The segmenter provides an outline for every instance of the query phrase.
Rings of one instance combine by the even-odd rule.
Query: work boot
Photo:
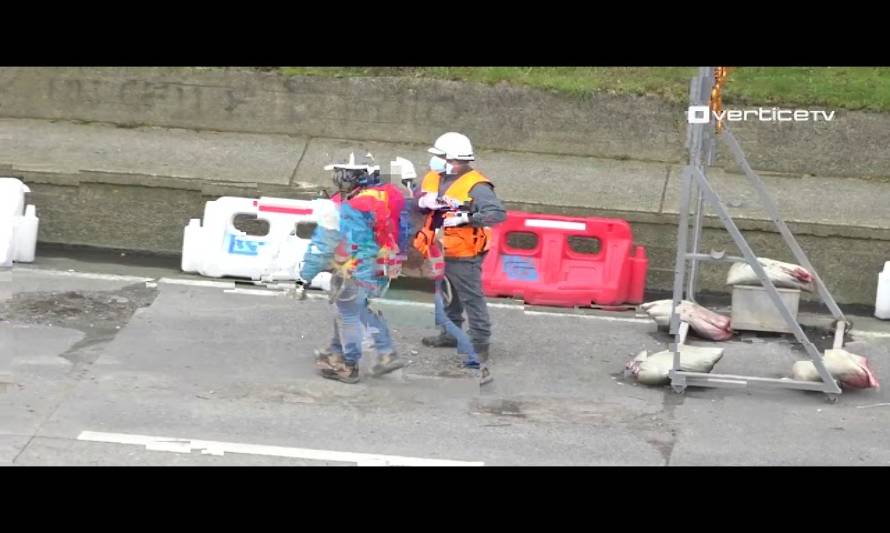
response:
[[[354,384],[359,382],[359,371],[357,363],[351,363],[344,361],[342,361],[327,369],[322,369],[321,373],[322,377],[343,382],[343,383]]]
[[[462,360],[458,366],[462,369],[469,370],[473,376],[478,378],[480,386],[489,383],[494,380],[491,374],[490,368],[486,362],[470,362],[466,360]]]
[[[334,368],[334,366],[343,363],[343,357],[342,353],[334,352],[328,349],[324,349],[320,350],[315,350],[316,362],[316,366],[321,370]]]
[[[460,359],[458,365],[459,368],[466,369],[479,369],[481,365],[478,360],[470,361],[466,355],[459,355]]]
[[[487,343],[483,344],[473,343],[474,349],[480,362],[484,364],[488,362],[489,358],[489,349],[490,345]]]
[[[473,343],[473,347],[476,354],[476,357],[475,361],[470,361],[467,354],[457,354],[461,359],[459,365],[462,368],[479,369],[486,364],[489,358],[489,344],[481,344]]]
[[[423,337],[422,344],[425,346],[437,348],[457,348],[457,341],[454,337],[443,332],[436,336]]]
[[[482,364],[480,371],[480,386],[484,385],[494,380],[491,374],[490,369],[487,364]]]
[[[376,377],[380,376],[401,368],[405,366],[405,361],[399,357],[397,353],[393,352],[380,355],[376,363],[371,369],[371,374]]]
[[[481,344],[473,343],[474,349],[480,362],[479,372],[480,380],[480,386],[484,385],[493,381],[489,365],[489,343]]]

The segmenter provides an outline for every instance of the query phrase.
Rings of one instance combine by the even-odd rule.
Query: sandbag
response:
[[[660,327],[665,327],[669,326],[672,303],[672,299],[665,299],[641,304],[640,309],[647,313],[656,323]],[[680,303],[691,303],[691,302],[684,300]]]
[[[699,336],[710,340],[721,341],[731,338],[733,334],[730,318],[712,311],[691,301],[683,300],[679,305],[677,310],[681,321],[688,322],[693,331]],[[642,304],[640,308],[654,320],[659,327],[668,327],[670,319],[672,300],[666,299]]]
[[[757,258],[768,277],[776,287],[798,289],[810,292],[814,290],[814,279],[811,273],[799,265],[777,261],[766,258]],[[733,263],[728,273],[726,281],[727,285],[750,285],[758,286],[762,284],[751,266],[746,263]]]
[[[730,318],[719,314],[695,303],[685,301],[678,306],[677,311],[681,321],[688,322],[693,331],[698,335],[704,338],[717,341],[727,340],[733,336],[733,332],[731,328]]]
[[[648,385],[663,385],[669,383],[669,372],[673,365],[673,352],[666,350],[650,355],[644,350],[625,364],[625,373],[633,376],[638,382]],[[719,348],[682,345],[680,351],[680,369],[684,371],[709,373],[722,357],[724,350]]]
[[[879,388],[879,383],[871,369],[867,358],[854,354],[842,349],[830,349],[825,351],[823,360],[827,370],[840,384],[849,388]],[[818,382],[822,380],[813,362],[808,360],[794,362],[792,366],[792,378],[797,380]]]

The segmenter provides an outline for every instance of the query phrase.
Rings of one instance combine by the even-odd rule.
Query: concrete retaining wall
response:
[[[481,148],[676,163],[684,158],[685,108],[658,98],[601,94],[584,98],[520,87],[394,77],[372,78],[291,77],[248,69],[143,68],[41,68],[9,67],[0,69],[0,117],[62,119],[213,130],[287,134],[425,144],[444,131],[457,128],[469,135]],[[739,123],[734,129],[750,154],[753,167],[761,171],[808,175],[890,178],[890,115],[839,110],[831,123]],[[729,160],[720,159],[717,164],[733,165]]]
[[[600,95],[584,99],[524,88],[402,78],[344,79],[284,76],[241,69],[126,68],[0,68],[0,165],[0,175],[20,177],[30,184],[41,218],[40,241],[178,254],[187,219],[201,216],[205,201],[224,195],[311,198],[330,180],[321,167],[354,146],[373,151],[381,162],[399,154],[423,165],[427,144],[444,131],[458,129],[471,136],[479,149],[479,167],[496,180],[499,193],[510,209],[589,216],[616,216],[631,221],[638,242],[649,247],[651,289],[671,287],[676,233],[677,170],[684,160],[685,110],[652,97]],[[838,111],[834,122],[819,124],[745,124],[733,127],[753,165],[766,178],[795,234],[839,302],[873,305],[877,271],[890,256],[890,184],[876,178],[890,175],[890,118],[885,114]],[[741,189],[741,176],[716,170],[713,178],[760,256],[792,260],[766,216],[753,208],[752,196]],[[713,219],[705,233],[705,247],[737,252]],[[701,288],[724,291],[725,267],[705,267]],[[717,166],[734,169],[721,154]]]

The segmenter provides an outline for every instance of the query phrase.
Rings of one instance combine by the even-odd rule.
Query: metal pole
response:
[[[847,322],[847,320],[811,263],[782,218],[774,201],[769,194],[762,180],[752,169],[735,137],[727,126],[722,134],[724,141],[732,152],[738,164],[742,169],[757,191],[772,220],[776,226],[798,262],[812,274],[818,291],[821,298],[837,321]]]
[[[688,256],[690,260],[689,275],[689,279],[687,289],[687,299],[696,303],[696,293],[698,277],[699,250],[702,230],[704,201],[702,191],[696,186],[694,190],[697,197],[694,219],[691,254]]]
[[[840,393],[839,387],[824,365],[822,356],[809,340],[781,298],[773,283],[769,278],[719,198],[708,182],[707,177],[700,171],[696,169],[694,173],[694,177],[703,191],[706,199],[717,212],[734,241],[766,289],[767,293],[797,339],[802,345],[818,371],[824,383],[832,389],[827,392]]]
[[[689,229],[688,223],[689,197],[689,192],[692,180],[692,167],[686,167],[681,175],[681,203],[678,216],[677,249],[675,264],[671,321],[670,326],[670,334],[677,335],[679,325],[679,320],[676,309],[682,300],[687,257],[687,244]]]

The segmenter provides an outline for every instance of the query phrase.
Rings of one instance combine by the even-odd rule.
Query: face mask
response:
[[[446,174],[452,174],[453,170],[453,165],[449,164],[446,164],[445,166],[445,170]]]
[[[446,168],[446,164],[445,160],[437,156],[433,156],[429,162],[429,166],[432,171],[439,172],[443,172]]]

